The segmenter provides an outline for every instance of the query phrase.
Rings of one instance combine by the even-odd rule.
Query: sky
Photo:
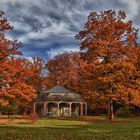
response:
[[[127,15],[127,20],[132,20],[136,28],[139,28],[140,24],[140,0],[0,0],[0,10],[4,11],[10,23],[14,26],[14,30],[7,33],[7,36],[12,39],[16,39],[23,43],[22,51],[25,57],[29,58],[34,57],[41,57],[45,60],[53,59],[53,57],[66,51],[79,51],[79,42],[73,37],[81,30],[82,30],[87,20],[87,17],[91,11],[101,11],[111,9],[120,10],[124,10]]]

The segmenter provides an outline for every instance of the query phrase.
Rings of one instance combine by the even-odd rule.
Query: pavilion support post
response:
[[[47,105],[46,101],[44,104],[43,102],[43,116],[46,116],[46,103]]]
[[[83,103],[80,103],[80,114],[82,117],[83,113]]]
[[[85,115],[87,115],[87,103],[85,103]]]
[[[58,101],[57,106],[57,116],[60,116],[59,106],[60,104]]]
[[[69,106],[69,115],[71,118],[71,107],[72,103],[70,101]]]

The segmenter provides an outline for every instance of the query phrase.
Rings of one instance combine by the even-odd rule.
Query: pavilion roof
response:
[[[38,97],[34,100],[35,102],[40,101],[60,101],[69,102],[67,101],[71,102],[69,101],[74,102],[79,102],[84,100],[82,99],[81,95],[78,94],[70,91],[71,90],[66,89],[63,87],[59,85],[58,85],[54,87],[46,91],[45,91],[37,96]]]
[[[71,91],[59,85],[56,85],[56,86],[44,92],[47,93],[71,93]]]

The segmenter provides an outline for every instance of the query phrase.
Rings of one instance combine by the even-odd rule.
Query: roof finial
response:
[[[59,86],[60,83],[58,79],[57,83]]]

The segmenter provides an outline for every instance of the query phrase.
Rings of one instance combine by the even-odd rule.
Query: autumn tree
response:
[[[133,62],[134,67],[135,65],[135,71],[134,69],[133,76],[131,78],[132,84],[131,82],[131,86],[136,87],[132,89],[136,91],[132,94],[129,93],[129,98],[132,98],[130,102],[130,104],[137,106],[139,109],[140,107],[140,47],[138,44],[136,50],[132,50],[135,52],[135,58]]]
[[[10,30],[14,28],[8,23],[7,19],[3,17],[4,13],[5,12],[0,11],[0,90],[2,90],[0,93],[1,93],[1,96],[3,96],[3,88],[7,86],[7,83],[5,78],[4,75],[5,70],[9,63],[9,60],[11,56],[15,55],[21,53],[16,50],[21,46],[15,41],[12,41],[5,37],[5,32],[6,30]],[[0,103],[4,105],[5,104],[7,104],[7,100],[5,100],[5,99],[1,97],[0,99]],[[6,92],[5,94],[7,94]]]
[[[27,104],[32,101],[32,100],[35,96],[36,92],[33,86],[27,83],[23,78],[26,74],[27,68],[23,67],[22,62],[20,59],[15,57],[15,55],[19,55],[23,53],[17,50],[21,47],[21,45],[18,41],[14,40],[11,40],[6,37],[5,32],[8,30],[12,30],[13,28],[4,16],[4,12],[0,12],[0,106],[8,107],[9,106],[15,104],[19,105],[22,104]]]
[[[23,54],[19,51],[18,52],[18,48],[22,47],[21,46],[21,44],[15,40],[8,40],[10,39],[6,38],[5,33],[5,31],[10,30],[14,29],[13,28],[13,25],[12,27],[4,16],[3,18],[4,12],[0,11],[0,63],[1,63],[7,60],[8,58],[13,56],[14,55],[19,55]]]
[[[140,45],[138,45],[136,56],[137,56],[136,63],[136,67],[138,72],[140,72]]]
[[[46,85],[49,87],[51,87],[55,85],[59,82],[59,84],[65,87],[66,88],[70,89],[70,90],[78,92],[79,88],[78,81],[79,76],[78,72],[80,67],[80,58],[79,53],[75,52],[65,52],[65,53],[58,55],[54,58],[53,59],[48,61],[47,65],[46,63],[46,68],[48,72],[48,74],[45,81],[46,81]]]
[[[80,41],[81,57],[85,61],[84,65],[85,69],[83,86],[86,91],[86,96],[89,98],[96,97],[101,99],[108,103],[108,114],[110,119],[114,119],[113,103],[116,102],[127,104],[135,104],[140,105],[139,82],[135,79],[136,77],[135,73],[136,69],[135,65],[137,44],[137,36],[138,30],[134,28],[131,21],[125,21],[126,15],[124,11],[120,11],[119,10],[117,14],[114,10],[109,10],[105,11],[101,11],[100,13],[95,12],[91,12],[85,25],[84,29],[77,34],[76,37]]]
[[[27,59],[19,59],[15,60],[18,61],[15,63],[19,63],[20,68],[24,70],[20,71],[21,76],[19,76],[23,79],[21,80],[24,81],[28,84],[33,86],[33,87],[37,92],[38,95],[41,92],[44,80],[43,66],[44,67],[45,67],[45,63],[44,60],[38,57],[33,57],[35,58]]]

